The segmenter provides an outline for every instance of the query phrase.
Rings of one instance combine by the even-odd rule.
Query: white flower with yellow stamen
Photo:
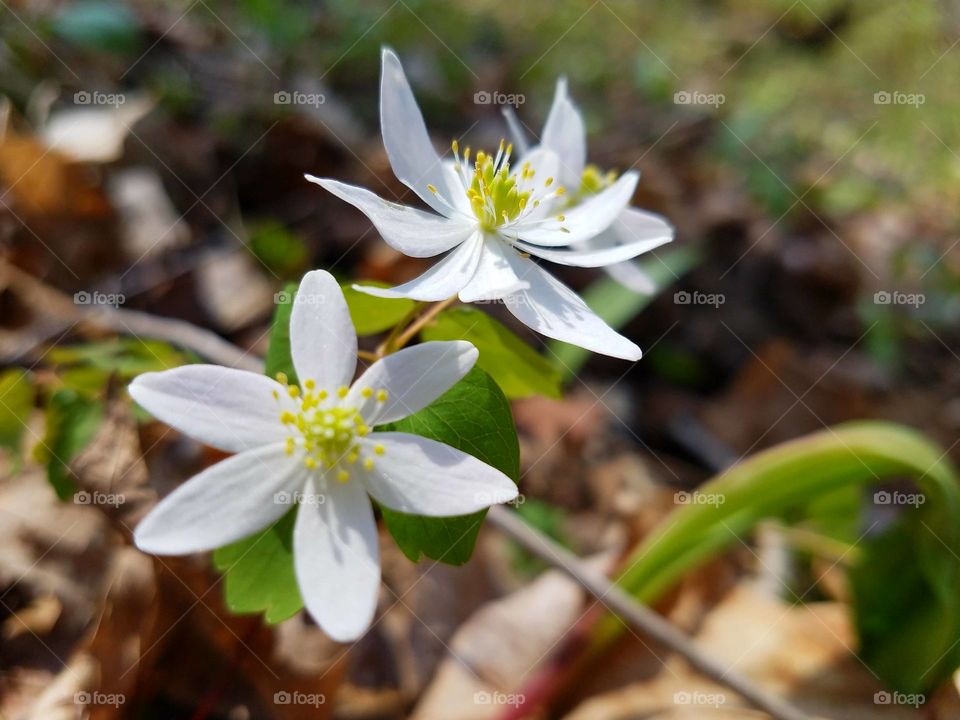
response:
[[[587,163],[587,149],[585,125],[578,109],[569,96],[565,78],[560,78],[557,83],[554,99],[538,145],[529,151],[522,128],[509,107],[505,112],[510,129],[522,157],[537,157],[545,150],[553,151],[559,158],[558,180],[569,187],[568,201],[570,208],[586,202],[616,183],[616,173],[602,171],[596,166]],[[547,260],[570,265],[582,265],[579,259],[583,253],[593,257],[606,252],[612,258],[621,247],[636,250],[631,257],[654,249],[674,240],[674,229],[662,216],[632,207],[624,207],[614,221],[602,232],[590,238],[577,240],[570,245],[576,252],[559,251],[540,254]],[[621,259],[604,265],[603,269],[617,281],[636,292],[647,294],[655,292],[656,286],[638,264],[629,259]]]
[[[330,636],[341,641],[355,640],[367,629],[375,611],[380,572],[376,524],[369,496],[389,509],[425,516],[461,516],[516,497],[516,485],[500,471],[450,446],[412,434],[375,431],[375,427],[401,419],[427,406],[462,378],[475,363],[478,353],[470,342],[431,342],[404,349],[375,362],[355,381],[358,342],[341,290],[330,274],[316,270],[303,277],[289,322],[291,354],[300,384],[292,384],[282,375],[275,380],[259,374],[209,365],[192,365],[137,377],[129,387],[132,397],[155,417],[205,444],[237,454],[201,472],[167,496],[137,527],[134,538],[138,548],[151,553],[173,555],[210,550],[251,535],[283,517],[293,500],[299,502],[293,537],[296,576],[307,610]]]
[[[361,210],[371,220],[386,242],[408,256],[429,257],[451,251],[446,257],[415,280],[391,289],[357,286],[359,290],[382,297],[407,297],[423,301],[440,301],[457,295],[464,302],[502,299],[514,316],[541,334],[609,355],[634,360],[642,354],[636,345],[610,328],[573,292],[530,259],[531,255],[571,265],[601,266],[631,258],[646,249],[646,244],[619,244],[584,250],[574,248],[606,230],[630,201],[639,176],[630,171],[581,202],[571,206],[567,197],[571,189],[558,181],[562,160],[554,150],[545,147],[525,155],[520,163],[511,164],[513,148],[502,142],[495,153],[461,151],[456,141],[452,145],[453,160],[441,160],[430,141],[426,126],[398,59],[391,50],[383,50],[381,90],[381,126],[385,147],[395,175],[439,214],[433,214],[385,200],[365,189],[307,175],[308,179]]]

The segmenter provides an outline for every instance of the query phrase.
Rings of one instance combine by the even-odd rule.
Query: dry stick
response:
[[[753,705],[779,720],[811,720],[809,716],[790,704],[761,689],[744,676],[730,669],[701,651],[692,640],[661,616],[635,599],[604,576],[590,569],[576,556],[527,524],[518,516],[502,506],[492,506],[487,516],[498,529],[547,563],[566,574],[631,625],[680,654],[696,669],[709,678],[732,689]],[[159,338],[193,351],[223,365],[262,373],[263,361],[213,333],[183,321],[150,315],[142,312],[113,308],[82,312],[86,320],[120,332]],[[44,294],[56,304],[70,303],[62,294],[29,275],[6,264],[4,268],[13,285],[28,286],[31,292]],[[418,327],[437,314],[427,311],[418,322]],[[452,299],[438,305],[448,306]]]
[[[742,675],[702,652],[692,640],[663,617],[638,601],[603,575],[596,572],[570,552],[526,523],[515,513],[502,506],[492,506],[487,517],[498,529],[538,557],[567,575],[632,626],[683,656],[693,667],[707,677],[734,690],[750,703],[778,720],[811,720],[809,716],[794,706],[767,692]]]

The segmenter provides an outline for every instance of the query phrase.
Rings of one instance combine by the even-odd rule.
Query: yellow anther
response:
[[[375,454],[380,455],[386,454],[385,453],[385,448],[382,444],[378,444],[374,446],[374,450]]]
[[[278,382],[284,385],[288,385],[288,379],[286,374],[282,372],[278,372],[275,377]]]
[[[342,399],[345,398],[349,391],[349,388],[345,386],[341,386],[337,391],[338,397]]]
[[[277,390],[272,391],[272,393],[275,400],[279,400],[279,394]]]
[[[545,182],[545,187],[549,187],[554,182],[554,178],[552,177],[548,177]]]
[[[366,458],[363,463],[364,468],[369,471],[373,469],[375,464],[373,458]]]
[[[388,398],[388,392],[384,389],[379,389],[376,394],[376,400],[381,403],[386,402]]]
[[[292,424],[296,423],[297,418],[292,412],[288,411],[284,411],[280,417],[282,424]]]
[[[561,222],[564,222],[565,220],[565,216],[561,214],[557,216],[557,220]]]
[[[451,145],[451,147],[454,153],[458,153],[459,151],[459,145],[457,140],[453,138]]]
[[[325,390],[320,390],[317,396],[320,401],[327,399],[329,393]]]
[[[349,479],[349,472],[342,469],[337,472],[337,481],[341,483],[346,483]]]
[[[427,184],[427,188],[431,193],[435,194],[439,193],[435,185],[431,184]]]
[[[354,451],[349,453],[346,458],[347,463],[352,464],[356,463],[359,458],[358,453]]]
[[[311,391],[315,389],[316,385],[316,381],[312,379],[308,379],[304,382],[304,386],[306,389]]]
[[[298,386],[294,385],[290,385],[287,390],[288,394],[291,398],[295,398],[299,396],[300,390]]]
[[[305,466],[309,469],[315,469],[317,465],[317,462],[315,458],[311,456],[307,456],[304,460]]]
[[[559,196],[565,195],[567,191],[565,187],[559,186],[555,192],[556,195]]]
[[[373,389],[368,387],[366,387],[362,389],[361,393],[362,397],[367,398],[369,398],[373,396]]]

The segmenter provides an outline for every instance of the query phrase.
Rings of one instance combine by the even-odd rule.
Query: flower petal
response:
[[[618,234],[621,242],[625,244],[637,241],[652,241],[668,242],[674,238],[674,228],[664,217],[658,214],[634,208],[628,206],[607,229]]]
[[[524,155],[530,150],[526,131],[525,131],[512,106],[506,105],[501,107],[501,112],[507,125],[510,137],[516,149],[520,156]]]
[[[531,223],[521,223],[516,229],[516,233],[519,238],[534,245],[549,246],[573,245],[592,238],[610,226],[627,206],[634,192],[639,176],[636,172],[627,172],[610,186],[564,212],[562,221],[555,215],[535,224]]]
[[[549,337],[574,344],[598,353],[629,360],[638,360],[642,353],[638,346],[612,329],[584,303],[576,293],[528,259],[517,256],[511,259],[518,275],[530,283],[530,288],[511,295],[504,299],[504,303],[510,312],[522,322],[534,330]]]
[[[358,285],[352,286],[357,290],[374,296],[389,298],[406,297],[416,300],[430,302],[444,300],[456,295],[470,280],[473,276],[479,261],[483,239],[478,233],[463,243],[447,256],[418,277],[408,282],[393,288],[382,288]]]
[[[295,572],[306,609],[322,629],[334,640],[344,642],[356,640],[368,629],[376,610],[380,572],[377,530],[370,501],[361,483],[328,481],[322,485],[324,503],[301,504],[297,512],[293,538]],[[321,488],[313,481],[308,491],[318,493]]]
[[[442,169],[441,162],[430,140],[423,118],[399,60],[393,51],[385,48],[382,53],[382,68],[380,106],[381,128],[385,148],[396,177],[442,216],[450,214],[449,206],[427,189],[432,184],[444,198],[450,198],[452,194],[447,184],[448,179]]]
[[[476,361],[479,352],[471,343],[464,341],[433,341],[403,349],[379,360],[369,367],[354,384],[342,403],[347,406],[357,408],[367,424],[372,426],[392,422],[408,416],[427,406],[448,390],[468,373]],[[378,401],[376,393],[385,389],[387,396],[385,402]]]
[[[357,348],[357,338],[342,291],[333,276],[326,271],[316,270],[305,275],[296,294],[290,320],[290,346],[293,363],[301,383],[308,379],[313,379],[321,389],[330,390],[349,385],[356,370]]]
[[[657,289],[657,285],[647,272],[637,263],[632,261],[626,261],[606,266],[604,269],[609,276],[627,288],[639,294],[646,295],[653,295]]]
[[[283,439],[287,433],[279,419],[288,402],[283,386],[268,377],[255,373],[211,365],[188,365],[164,371],[145,373],[135,378],[129,386],[129,392],[136,402],[158,419],[198,441],[227,452],[239,452]],[[274,399],[273,392],[278,392],[280,400]]]
[[[520,241],[514,245],[521,250],[552,262],[581,267],[598,267],[624,261],[672,241],[673,237],[673,228],[661,219],[657,222],[648,219],[649,214],[626,209],[611,226],[596,236],[588,239],[568,249],[557,250],[540,247]],[[637,222],[638,232],[632,232],[631,225],[638,215],[641,222]]]
[[[363,452],[375,458],[373,470],[359,469],[358,476],[366,486],[369,493],[381,504],[396,511],[427,516],[454,516],[468,514],[495,504],[508,502],[517,496],[517,487],[505,474],[474,457],[443,443],[408,433],[385,432],[371,434],[360,443]],[[378,445],[382,446],[383,454],[373,456],[372,451]]]
[[[471,280],[459,292],[459,299],[465,303],[496,299],[528,287],[528,283],[518,278],[505,254],[515,252],[510,246],[495,236],[486,236],[484,240],[477,268]]]
[[[587,151],[585,126],[580,113],[568,95],[566,78],[560,77],[557,82],[554,99],[543,130],[541,145],[551,149],[559,155],[562,169],[561,174],[562,182],[570,184],[578,183],[586,165]]]
[[[300,459],[286,455],[284,443],[273,443],[229,458],[206,469],[170,493],[139,523],[134,534],[134,542],[142,551],[163,555],[179,555],[210,550],[249,536],[281,518],[290,508],[290,493],[300,489],[306,480],[307,471]]]
[[[414,208],[384,200],[366,189],[332,180],[306,175],[307,180],[320,186],[361,211],[369,218],[385,241],[396,250],[411,257],[430,257],[445,252],[466,240],[476,230],[476,223],[465,217],[450,219],[425,212]]]

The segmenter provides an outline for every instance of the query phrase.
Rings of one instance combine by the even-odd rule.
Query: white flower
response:
[[[331,274],[317,270],[304,276],[291,314],[290,347],[300,386],[254,373],[207,365],[192,365],[137,377],[129,388],[134,399],[156,417],[201,442],[235,455],[201,472],[167,496],[137,527],[134,540],[140,549],[157,554],[185,554],[213,549],[251,535],[283,517],[291,500],[299,501],[293,539],[296,576],[307,610],[329,635],[340,642],[356,639],[366,630],[375,612],[380,573],[376,523],[368,494],[384,506],[402,512],[428,516],[460,516],[516,497],[515,483],[498,470],[450,446],[412,434],[372,431],[375,426],[396,421],[427,406],[464,376],[476,361],[478,351],[468,342],[428,342],[397,352],[374,363],[351,385],[357,362],[357,340],[343,296]]]
[[[560,78],[557,83],[554,99],[538,145],[528,152],[524,134],[511,109],[504,111],[516,144],[524,156],[536,156],[546,148],[555,152],[560,157],[559,181],[570,188],[569,199],[572,207],[584,202],[613,184],[616,176],[612,173],[604,173],[595,166],[587,164],[587,154],[585,124],[579,111],[569,96],[565,78]],[[626,206],[613,223],[597,236],[570,244],[575,248],[588,253],[609,248],[628,247],[636,249],[634,255],[649,251],[673,240],[674,229],[662,216]],[[633,261],[626,259],[603,267],[614,279],[634,291],[650,295],[657,289],[649,276]],[[540,253],[544,259],[563,262],[552,255]]]
[[[604,232],[620,215],[631,199],[639,175],[631,171],[572,207],[568,203],[567,188],[558,180],[562,161],[552,148],[540,148],[527,154],[517,168],[510,165],[512,149],[502,141],[496,153],[461,151],[456,141],[452,143],[453,159],[441,160],[430,141],[422,116],[396,54],[385,49],[382,56],[381,121],[384,144],[395,175],[438,213],[433,214],[382,199],[365,189],[307,175],[308,179],[358,208],[369,218],[387,243],[408,256],[427,257],[453,251],[420,277],[392,289],[357,287],[372,295],[438,301],[457,295],[464,302],[500,299],[517,318],[539,333],[608,355],[634,360],[641,356],[639,347],[610,328],[573,292],[529,259],[532,255],[563,264],[586,267],[601,266],[631,258],[649,248],[646,238],[634,242],[594,241],[587,250],[582,245]]]

